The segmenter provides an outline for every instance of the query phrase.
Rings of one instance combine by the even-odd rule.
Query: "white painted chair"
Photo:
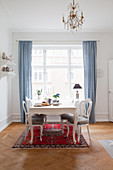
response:
[[[25,116],[25,139],[27,135],[29,130],[29,119],[28,115],[29,117],[27,110],[27,106],[25,101],[23,101],[23,108]]]
[[[78,143],[80,141],[81,129],[82,126],[87,126],[88,136],[89,136],[89,140],[91,140],[89,129],[89,120],[92,107],[92,102],[90,98],[86,99],[85,101],[81,101],[80,104],[80,114],[79,114],[77,127],[78,131]]]
[[[91,98],[90,100],[89,98],[85,100],[80,102],[79,107],[79,112],[78,119],[77,128],[78,138],[78,142],[80,141],[81,129],[82,126],[87,126],[88,136],[89,134],[89,139],[92,139],[90,138],[89,127],[89,119],[92,107],[92,103]],[[73,127],[74,123],[74,116],[73,114],[69,114],[68,118],[67,119],[67,138],[69,134],[69,125],[72,125]],[[86,108],[87,106],[87,110]]]
[[[40,139],[42,142],[42,134],[43,130],[44,118],[42,115],[39,115],[34,113],[34,115],[32,117],[32,123],[31,121],[33,127],[34,126],[40,126],[41,131],[40,129],[41,132],[40,133]],[[30,125],[29,122],[30,124],[29,119],[29,113],[26,112],[27,105],[25,101],[23,101],[23,108],[25,115],[25,120],[26,128],[25,137],[26,137],[30,127]]]
[[[68,118],[72,115],[73,117],[73,114],[71,113],[67,114],[61,114],[61,128],[63,133],[64,133],[63,126],[64,121],[65,121],[67,125],[68,123]],[[76,111],[78,115],[80,110],[79,108],[79,105],[80,101],[78,99],[76,102],[75,100],[74,106],[76,106]],[[67,136],[69,133],[69,126],[67,126],[68,130]]]
[[[32,100],[27,97],[25,97],[25,99],[27,107],[27,111],[29,112],[29,109],[32,105]]]
[[[29,109],[32,105],[32,100],[27,97],[26,96],[25,100],[26,98],[27,110],[29,114]],[[46,128],[47,120],[47,115],[43,114],[40,114],[40,117],[44,118],[45,122],[45,126]]]

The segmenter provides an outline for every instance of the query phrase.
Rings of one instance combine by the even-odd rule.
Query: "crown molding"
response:
[[[105,33],[103,32],[108,33],[113,33],[113,29],[90,29],[86,28],[77,32],[73,33],[64,29],[30,29],[24,28],[26,29],[22,28],[13,28],[9,30],[12,32],[49,32],[53,33],[57,32],[61,33],[59,32],[64,33],[70,33],[74,34],[85,33]]]

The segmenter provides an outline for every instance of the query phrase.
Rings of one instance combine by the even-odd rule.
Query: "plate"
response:
[[[36,105],[35,103],[34,107],[41,107],[42,105],[43,104],[39,105]]]

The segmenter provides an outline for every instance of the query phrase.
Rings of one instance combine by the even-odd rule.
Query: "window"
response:
[[[75,83],[79,83],[82,87],[82,90],[79,90],[80,96],[80,98],[84,98],[84,79],[83,58],[83,54],[82,45],[68,46],[61,46],[63,45],[57,46],[45,46],[33,45],[32,54],[32,99],[36,99],[37,96],[36,91],[38,89],[42,89],[43,94],[42,92],[43,97],[51,97],[56,93],[60,93],[60,99],[70,99],[75,98],[76,91],[77,90],[73,89]]]

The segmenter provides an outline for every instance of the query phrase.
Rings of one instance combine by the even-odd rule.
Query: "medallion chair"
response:
[[[29,114],[29,109],[32,105],[32,100],[27,97],[26,98],[27,110]],[[45,126],[46,128],[47,120],[47,115],[43,114],[37,114],[41,117],[44,118],[45,122]]]
[[[64,121],[65,121],[67,125],[68,123],[68,119],[71,118],[69,117],[74,115],[71,113],[67,114],[61,114],[61,127],[63,134],[64,132],[63,125]],[[74,106],[76,106],[76,113],[79,114],[79,103],[80,103],[78,99],[76,102],[75,100]],[[67,126],[68,130],[67,136],[68,136],[69,130],[69,126]]]
[[[78,132],[78,143],[80,141],[81,129],[82,126],[87,126],[88,136],[89,136],[89,140],[91,140],[89,129],[89,120],[92,108],[92,102],[90,98],[86,99],[85,101],[81,101],[80,104],[80,114],[78,118],[77,130]]]
[[[40,139],[42,142],[42,134],[43,130],[44,118],[43,116],[36,114],[35,113],[32,117],[32,123],[31,121],[33,127],[34,126],[40,126],[41,131],[40,134]],[[25,122],[26,126],[25,135],[26,138],[28,132],[30,128],[30,125],[29,122],[30,124],[29,119],[29,113],[27,113],[26,109],[27,111],[26,107],[27,109],[27,105],[25,101],[23,101],[23,108],[25,115]]]
[[[88,98],[88,99],[81,101],[79,105],[79,109],[80,109],[78,117],[77,128],[78,138],[78,142],[80,141],[81,129],[82,126],[87,126],[88,135],[89,137],[89,141],[91,138],[90,139],[89,126],[89,119],[92,107],[92,103],[91,99]],[[67,118],[67,131],[68,129],[67,134],[67,138],[69,134],[69,125],[72,125],[73,127],[74,123],[74,115],[70,114],[69,114]]]

